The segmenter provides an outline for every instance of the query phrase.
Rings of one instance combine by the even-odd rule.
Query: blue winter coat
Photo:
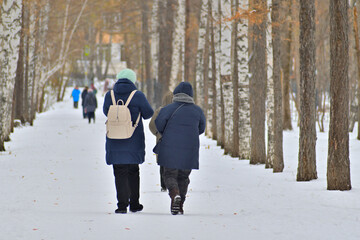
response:
[[[79,89],[73,89],[71,96],[73,97],[73,101],[76,102],[80,101],[79,100],[80,93],[81,93]]]
[[[142,119],[141,119],[131,138],[127,139],[110,139],[106,137],[106,162],[108,165],[115,164],[140,164],[144,162],[145,152],[145,140]],[[142,91],[137,91],[134,95],[128,106],[130,110],[133,123],[135,123],[140,111],[142,118],[147,119],[151,117],[154,112]],[[128,79],[119,79],[116,83],[113,88],[116,101],[122,99],[125,103],[132,91],[136,90],[136,86]],[[105,94],[103,109],[103,111],[106,116],[112,103],[110,91]]]
[[[205,125],[206,121],[203,112],[200,107],[191,103],[175,102],[169,105],[168,105],[161,109],[155,121],[157,129],[162,135],[160,150],[158,156],[158,164],[167,168],[184,169],[199,169],[199,135],[203,133],[205,129]],[[181,92],[192,96],[192,88],[191,90],[191,94],[184,89],[175,89],[174,94]],[[171,116],[178,107],[183,104],[185,104],[175,112],[170,121],[168,121]],[[164,131],[166,125],[166,130]]]

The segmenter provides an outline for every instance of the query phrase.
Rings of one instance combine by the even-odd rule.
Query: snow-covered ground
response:
[[[147,239],[320,239],[360,239],[360,141],[356,141],[356,133],[351,133],[350,140],[352,191],[326,191],[327,133],[318,133],[317,150],[317,163],[318,179],[310,182],[296,182],[298,154],[298,130],[284,132],[284,151],[285,167],[284,172],[275,174],[263,165],[251,166],[248,161],[235,159],[225,155],[213,140],[201,136],[200,161],[200,171],[192,171],[188,196],[185,205],[185,215],[171,216],[170,211],[170,200],[167,193],[160,192],[158,168],[152,150],[156,138],[149,132],[146,120],[146,162],[141,165],[141,202],[145,209],[141,212],[115,215],[116,203],[114,180],[111,166],[107,166],[104,159],[105,129],[105,118],[102,113],[102,98],[98,92],[99,107],[97,114],[96,124],[88,124],[87,120],[82,119],[81,109],[73,109],[71,100],[56,104],[52,110],[38,115],[33,127],[17,128],[11,136],[12,141],[5,144],[7,151],[0,154],[0,239],[50,240]]]

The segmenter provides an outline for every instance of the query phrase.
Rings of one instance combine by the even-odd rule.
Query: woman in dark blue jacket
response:
[[[139,164],[144,163],[145,151],[145,143],[144,130],[142,121],[141,119],[130,139],[110,139],[106,137],[106,163],[113,166],[117,193],[118,207],[115,211],[117,213],[127,213],[127,207],[130,203],[130,211],[135,212],[140,211],[144,208],[139,202]],[[125,103],[131,92],[137,88],[134,84],[136,80],[136,76],[135,72],[129,69],[123,69],[117,76],[118,81],[116,83],[113,88],[116,102],[121,98]],[[142,118],[147,119],[153,115],[153,110],[150,105],[145,96],[141,91],[136,91],[128,106],[130,110],[132,122],[135,123],[139,113],[140,113]],[[103,108],[103,112],[107,116],[109,109],[112,104],[110,90],[105,96]]]
[[[192,169],[199,169],[199,135],[204,132],[206,120],[203,112],[200,107],[194,104],[193,97],[193,92],[191,84],[187,82],[181,82],[174,90],[173,103],[161,109],[155,121],[157,130],[162,134],[162,137],[158,153],[158,164],[164,167],[164,175],[165,183],[171,198],[171,213],[175,215],[178,213],[183,214],[183,205],[187,191],[189,182],[189,176]]]

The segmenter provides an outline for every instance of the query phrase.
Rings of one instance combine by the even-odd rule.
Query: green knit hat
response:
[[[136,73],[132,70],[127,68],[122,70],[117,74],[117,77],[116,75],[117,80],[122,79],[127,79],[134,83],[135,85],[136,79]]]

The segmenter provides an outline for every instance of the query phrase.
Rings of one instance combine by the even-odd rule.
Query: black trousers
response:
[[[87,118],[87,114],[85,113],[85,109],[83,105],[83,117],[84,119]]]
[[[164,175],[163,175],[166,186],[170,193],[173,189],[175,189],[179,190],[180,195],[183,200],[185,200],[185,199],[190,181],[189,176],[191,172],[191,170],[185,170],[169,168],[164,168]]]
[[[161,188],[166,188],[166,183],[165,185],[164,176],[163,178],[164,174],[164,167],[162,166],[160,166],[160,178]]]
[[[91,119],[93,119],[94,124],[95,122],[95,112],[88,112],[87,114],[89,123],[91,123]]]
[[[139,184],[140,180],[139,169],[139,164],[114,164],[113,167],[115,179],[115,183],[117,195],[117,199],[118,201],[117,205],[119,209],[126,209],[129,204],[135,206],[139,205],[139,198],[140,196],[139,192],[140,188]]]
[[[74,108],[78,108],[78,101],[75,102],[74,100]]]

